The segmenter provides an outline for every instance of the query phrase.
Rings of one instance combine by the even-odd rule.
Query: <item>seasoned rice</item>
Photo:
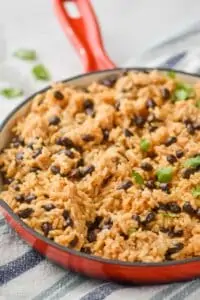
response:
[[[46,92],[35,97],[26,116],[18,119],[12,130],[13,136],[8,146],[0,152],[0,163],[3,185],[0,196],[25,223],[41,234],[61,245],[104,258],[133,262],[160,262],[166,260],[177,260],[200,255],[200,83],[190,86],[183,83],[173,74],[162,74],[156,71],[148,73],[127,72],[92,83],[87,87],[74,87],[64,83],[55,84]]]

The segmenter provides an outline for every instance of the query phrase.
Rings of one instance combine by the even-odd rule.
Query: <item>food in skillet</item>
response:
[[[127,261],[158,262],[168,260],[175,260],[200,256],[200,83],[191,86],[179,80],[174,73],[162,74],[156,71],[148,73],[124,72],[120,75],[112,76],[93,83],[86,88],[72,87],[63,83],[56,84],[44,94],[37,95],[33,101],[29,113],[23,118],[18,120],[13,128],[13,137],[9,145],[0,153],[0,165],[4,184],[0,196],[24,222],[38,232],[61,245],[105,258]]]

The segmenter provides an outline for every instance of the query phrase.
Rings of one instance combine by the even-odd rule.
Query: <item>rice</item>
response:
[[[200,106],[200,91],[198,83],[192,86],[187,85],[174,76],[170,77],[157,71],[148,73],[138,72],[125,72],[119,75],[113,75],[98,82],[93,82],[87,88],[75,87],[62,83],[55,84],[46,92],[35,97],[32,102],[30,110],[26,116],[18,119],[12,130],[13,136],[8,146],[1,151],[0,159],[1,172],[4,184],[0,196],[26,224],[41,234],[61,245],[104,258],[133,262],[160,262],[166,260],[177,260],[196,256],[200,256]]]

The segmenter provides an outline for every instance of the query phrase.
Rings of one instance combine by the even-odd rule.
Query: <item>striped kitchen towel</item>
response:
[[[50,300],[67,299],[92,300],[117,300],[122,298],[128,300],[160,300],[164,299],[179,300],[187,299],[194,300],[200,299],[200,280],[198,279],[185,283],[176,283],[167,285],[147,286],[126,286],[114,283],[92,279],[72,272],[68,270],[64,270],[50,262],[28,246],[9,228],[2,216],[0,218],[0,300],[30,300]],[[139,60],[130,60],[123,66],[162,66],[185,70],[191,72],[200,72],[200,49],[195,47],[200,39],[200,24],[197,24],[187,32],[182,35],[155,47],[148,52],[143,54]],[[172,56],[168,53],[175,53]]]

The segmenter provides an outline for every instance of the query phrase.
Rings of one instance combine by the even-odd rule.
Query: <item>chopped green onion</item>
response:
[[[21,89],[17,88],[5,88],[1,90],[0,93],[0,94],[6,98],[10,99],[13,98],[19,97],[23,95],[23,91]]]
[[[173,217],[171,218],[177,217],[177,214],[169,212],[161,212],[159,213],[165,217]]]
[[[192,194],[195,198],[200,197],[200,186],[198,186],[192,190]]]
[[[134,171],[132,172],[132,176],[137,184],[142,185],[144,184],[144,179],[143,178],[138,172]]]
[[[185,167],[192,167],[194,168],[200,166],[200,155],[192,158],[187,159],[184,164]]]
[[[172,70],[171,70],[167,72],[167,76],[171,78],[171,79],[175,79],[176,77],[176,72]]]
[[[167,183],[171,181],[172,180],[173,172],[173,168],[171,167],[165,167],[160,169],[156,172],[156,173],[158,181],[161,183]]]
[[[28,60],[32,61],[36,60],[37,57],[36,52],[35,50],[25,49],[21,49],[17,50],[15,53],[14,51],[14,56],[20,59],[24,60]]]
[[[182,83],[177,83],[176,86],[176,88],[173,94],[173,99],[176,103],[176,101],[186,100],[191,97],[195,95],[194,89],[193,89],[191,85]]]
[[[133,228],[128,229],[128,234],[130,237],[131,234],[136,232],[137,230],[137,229],[133,227]]]
[[[33,74],[34,75],[36,79],[41,80],[46,80],[44,81],[50,80],[50,74],[47,68],[42,64],[37,64],[39,65],[35,65],[32,70]]]
[[[145,152],[147,152],[149,149],[151,145],[150,141],[144,138],[140,141],[140,149]]]
[[[200,108],[200,100],[198,100],[195,105],[197,108]]]

